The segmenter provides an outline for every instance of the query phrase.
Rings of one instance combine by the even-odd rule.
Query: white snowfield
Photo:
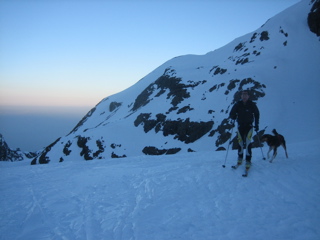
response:
[[[236,158],[236,151],[230,151],[227,159],[226,168],[222,168],[226,154],[225,151],[218,152],[214,151],[153,157],[147,156],[105,160],[77,161],[30,166],[28,161],[16,162],[0,162],[0,177],[1,184],[0,193],[0,239],[42,240],[46,239],[59,240],[89,239],[96,240],[173,240],[177,239],[214,240],[240,239],[253,240],[316,240],[320,239],[319,223],[320,219],[320,173],[319,149],[320,139],[315,141],[288,144],[289,159],[285,158],[284,150],[280,148],[277,157],[272,164],[263,160],[260,148],[253,149],[253,165],[247,178],[242,177],[244,165],[236,170],[230,169]],[[263,147],[265,155],[268,147]]]

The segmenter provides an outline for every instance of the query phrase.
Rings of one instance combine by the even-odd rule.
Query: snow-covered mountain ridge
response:
[[[320,119],[319,109],[305,108],[309,104],[319,103],[319,83],[320,41],[316,34],[310,31],[309,25],[316,25],[318,20],[308,21],[308,14],[315,13],[319,15],[318,1],[303,0],[267,21],[262,27],[253,32],[238,38],[221,48],[202,56],[192,55],[180,56],[166,62],[131,87],[119,93],[104,99],[89,112],[68,135],[60,138],[46,148],[31,164],[46,163],[50,161],[66,161],[70,159],[105,159],[130,156],[167,154],[225,149],[232,132],[232,125],[228,118],[230,108],[239,98],[239,89],[251,89],[251,98],[257,102],[261,115],[259,135],[276,128],[287,137],[293,126],[300,126],[306,118]],[[295,136],[288,141],[304,140],[308,138],[318,138],[319,125],[306,124],[295,130]],[[257,146],[257,136],[254,136],[254,145]],[[307,94],[303,99],[300,94]]]
[[[1,133],[0,136],[0,161],[20,161],[26,159],[32,159],[38,155],[38,153],[36,152],[23,152],[19,149],[14,149],[16,150],[11,149],[6,142]]]

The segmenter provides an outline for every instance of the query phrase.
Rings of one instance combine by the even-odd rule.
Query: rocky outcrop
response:
[[[172,111],[178,108],[175,107],[184,100],[190,97],[190,94],[187,89],[191,89],[204,82],[202,81],[194,82],[190,81],[189,84],[183,84],[181,78],[176,77],[172,76],[176,71],[170,67],[165,70],[164,74],[160,77],[153,83],[151,84],[138,95],[135,101],[131,110],[135,111],[144,106],[154,99],[150,96],[159,97],[166,92],[167,99],[171,99],[172,108],[169,110]]]
[[[310,2],[314,3],[309,14],[308,15],[308,24],[311,32],[315,33],[318,36],[320,36],[320,0],[314,0]]]
[[[178,153],[181,149],[181,148],[162,149],[159,149],[155,147],[149,146],[148,146],[144,148],[142,152],[146,155],[169,155]]]
[[[38,155],[37,154],[36,152],[22,152],[20,149],[12,150],[8,145],[4,139],[4,138],[1,133],[0,136],[0,161],[12,161],[10,162],[17,161],[21,161],[25,159],[31,159]]]
[[[153,129],[157,134],[160,130],[163,134],[163,136],[173,135],[175,139],[177,139],[187,144],[194,142],[203,136],[211,130],[214,123],[213,121],[206,121],[208,122],[200,121],[198,122],[192,121],[188,118],[184,120],[174,120],[166,119],[166,115],[160,113],[156,115],[156,119],[151,119],[151,113],[141,113],[137,118],[134,123],[137,128],[141,123],[143,126],[145,134],[146,133]]]
[[[49,163],[51,159],[47,156],[48,152],[50,152],[50,151],[54,145],[55,145],[59,142],[60,138],[59,138],[54,142],[52,143],[48,146],[41,152],[39,157],[36,157],[32,160],[31,165],[34,165],[38,163],[43,164]],[[64,161],[63,160],[62,161],[60,157],[60,162]]]

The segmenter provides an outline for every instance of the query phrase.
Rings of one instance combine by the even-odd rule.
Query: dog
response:
[[[273,155],[270,161],[270,163],[272,163],[277,154],[277,149],[280,145],[281,146],[284,148],[286,156],[287,159],[288,157],[286,145],[285,138],[281,135],[274,129],[273,128],[272,133],[275,135],[266,134],[261,137],[261,142],[266,142],[269,147],[269,150],[267,154],[269,160],[269,154],[273,149]]]

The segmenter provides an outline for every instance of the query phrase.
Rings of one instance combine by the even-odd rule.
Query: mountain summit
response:
[[[32,164],[81,159],[89,160],[114,158],[141,155],[156,155],[182,153],[196,151],[225,150],[231,137],[235,143],[232,133],[232,124],[228,118],[231,107],[239,98],[239,91],[243,89],[251,89],[251,99],[257,102],[261,115],[259,136],[275,127],[283,134],[293,131],[299,141],[309,138],[316,138],[320,132],[319,124],[310,124],[309,119],[320,119],[319,108],[304,107],[319,103],[320,50],[319,31],[319,1],[304,0],[270,19],[257,30],[238,38],[221,48],[203,55],[187,55],[174,58],[160,66],[131,87],[119,93],[106,98],[96,105],[75,127],[69,134],[58,139],[46,148],[38,157],[33,160]],[[254,146],[258,145],[254,136]],[[294,130],[289,126],[298,126]],[[292,143],[296,139],[289,139]]]

